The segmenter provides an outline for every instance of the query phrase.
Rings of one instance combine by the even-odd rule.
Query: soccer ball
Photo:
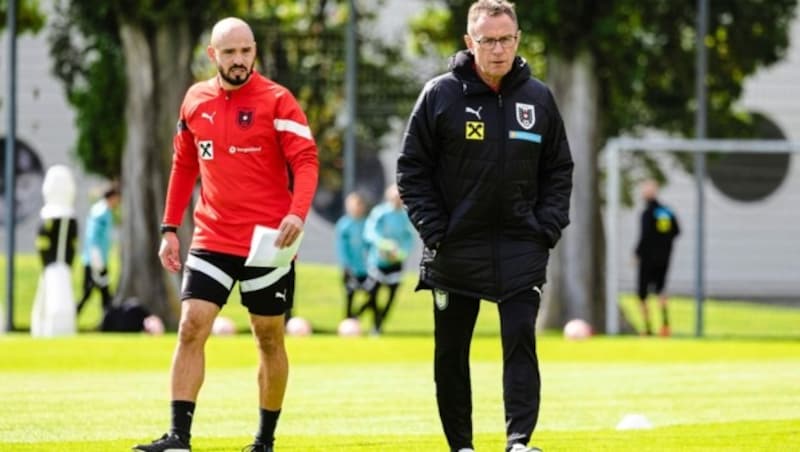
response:
[[[158,317],[154,315],[150,315],[144,319],[143,324],[143,328],[146,333],[153,335],[160,335],[164,334],[165,328],[163,321]]]
[[[310,322],[304,318],[295,316],[295,317],[290,318],[286,324],[286,333],[291,336],[308,336],[312,334],[312,328]]]
[[[589,323],[582,319],[573,319],[567,322],[564,327],[563,332],[565,338],[571,340],[581,340],[586,339],[592,335],[592,329]]]
[[[214,321],[212,325],[212,334],[217,335],[224,335],[222,336],[232,335],[236,333],[236,326],[233,320],[227,317],[221,316],[217,316]]]
[[[351,318],[346,318],[339,323],[337,331],[339,336],[346,337],[355,337],[361,335],[361,327],[360,323],[357,319]]]

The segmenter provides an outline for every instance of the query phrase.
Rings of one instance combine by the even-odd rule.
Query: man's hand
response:
[[[179,271],[181,269],[181,265],[179,251],[180,248],[179,241],[177,234],[173,232],[165,232],[162,236],[159,251],[159,256],[162,266],[169,271],[174,273]]]
[[[302,219],[296,215],[290,214],[282,219],[278,229],[279,233],[274,245],[279,248],[285,248],[293,244],[303,230],[304,226],[304,223]]]

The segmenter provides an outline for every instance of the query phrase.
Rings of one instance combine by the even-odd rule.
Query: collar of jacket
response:
[[[474,55],[468,50],[462,50],[451,56],[449,63],[449,68],[457,78],[463,82],[463,86],[464,94],[480,94],[486,92],[491,92],[491,88],[479,77],[475,69]],[[531,78],[531,72],[530,67],[525,59],[517,55],[510,71],[501,81],[500,92],[503,93],[523,83]]]

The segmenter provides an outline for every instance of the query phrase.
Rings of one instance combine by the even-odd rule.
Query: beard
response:
[[[217,65],[218,71],[222,79],[231,85],[236,86],[244,84],[249,78],[253,72],[255,61],[251,65],[249,69],[242,65],[235,65],[230,67],[226,73],[220,65]],[[245,69],[245,73],[242,75],[232,75],[233,70]]]

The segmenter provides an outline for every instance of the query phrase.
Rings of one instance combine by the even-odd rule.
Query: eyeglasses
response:
[[[486,50],[490,50],[494,49],[495,45],[499,43],[502,48],[505,49],[511,48],[515,43],[517,39],[518,35],[509,35],[498,38],[473,38],[473,41],[477,43],[482,49]]]

